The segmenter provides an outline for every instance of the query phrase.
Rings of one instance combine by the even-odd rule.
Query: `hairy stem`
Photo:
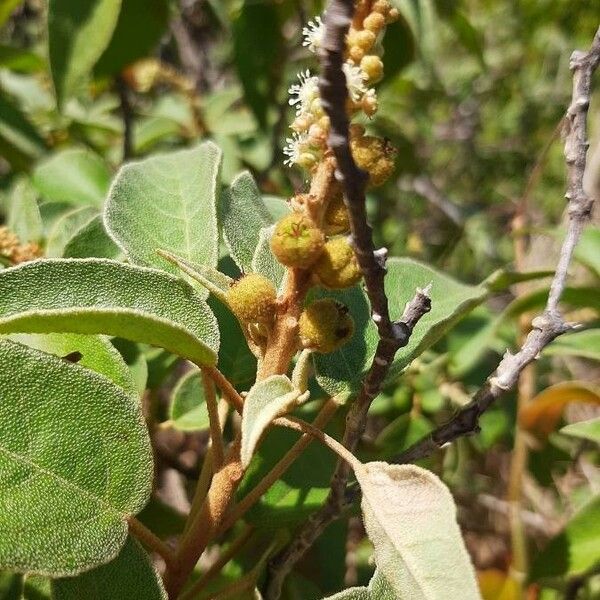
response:
[[[134,517],[129,517],[127,523],[128,521],[129,532],[141,542],[148,549],[157,553],[164,559],[167,566],[174,564],[175,559],[175,555],[172,549],[149,529]]]

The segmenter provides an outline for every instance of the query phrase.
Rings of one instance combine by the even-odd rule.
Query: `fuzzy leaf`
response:
[[[223,193],[220,205],[220,214],[224,240],[230,252],[231,256],[242,271],[246,273],[252,271],[252,259],[260,240],[260,230],[273,224],[273,220],[263,201],[259,190],[251,174],[247,172],[243,172],[233,180],[230,187]]]
[[[252,387],[245,398],[242,417],[241,434],[241,459],[243,467],[247,467],[264,432],[274,418],[283,414],[296,404],[300,392],[294,389],[290,379],[283,375],[274,375],[264,380],[259,382]]]
[[[109,187],[111,176],[109,168],[101,157],[87,149],[72,148],[53,154],[50,158],[38,165],[34,171],[32,180],[35,187],[46,200],[58,202],[67,202],[75,205],[101,207]]]
[[[251,271],[261,274],[269,279],[279,288],[282,284],[285,273],[285,269],[283,265],[277,261],[270,248],[270,240],[273,234],[274,228],[271,226],[260,230],[259,239],[251,264]]]
[[[372,462],[355,471],[363,494],[362,507],[367,533],[374,546],[376,566],[395,592],[395,597],[416,600],[445,600],[449,598],[460,598],[464,600],[476,600],[480,598],[474,572],[456,520],[456,508],[449,490],[434,473],[413,465],[390,465],[386,463]]]
[[[170,412],[169,417],[174,428],[181,431],[195,431],[208,429],[209,425],[209,420],[203,383],[201,375],[198,370],[189,370],[178,382],[173,390],[171,395]]]
[[[49,258],[57,258],[62,257],[67,245],[75,233],[88,224],[98,214],[97,209],[90,207],[80,207],[68,211],[56,220],[49,233],[47,238],[45,255]]]
[[[108,232],[123,250],[131,262],[144,266],[153,266],[173,273],[177,273],[177,268],[156,252],[161,248],[189,261],[216,268],[218,259],[217,201],[219,171],[222,157],[220,149],[210,141],[192,148],[154,156],[144,160],[124,165],[116,176],[105,205],[105,221]]]
[[[324,600],[397,600],[398,597],[389,583],[379,570],[376,570],[370,582],[368,587],[357,587],[346,589]]]
[[[0,504],[3,508],[0,512],[0,568],[58,576],[70,576],[111,560],[123,546],[127,535],[127,517],[140,511],[149,499],[152,483],[152,452],[146,426],[137,401],[107,379],[75,364],[4,339],[0,344]]]
[[[52,582],[52,600],[80,600],[84,598],[90,600],[129,600],[133,598],[139,598],[145,600],[166,600],[167,596],[160,577],[152,565],[147,555],[137,542],[130,537],[117,557],[109,563],[75,577],[59,579]]]
[[[64,247],[63,256],[69,258],[84,258],[93,257],[117,259],[121,253],[120,250],[106,232],[101,214],[96,215],[79,229],[69,240]]]
[[[388,273],[385,280],[385,287],[389,300],[392,319],[399,319],[407,302],[413,297],[417,288],[423,288],[431,283],[431,293],[432,309],[419,322],[415,328],[408,344],[397,353],[388,376],[390,380],[398,376],[408,364],[434,343],[459,320],[486,298],[488,293],[484,286],[465,285],[419,262],[404,258],[393,258],[388,261]],[[333,296],[348,306],[355,321],[355,333],[351,340],[337,352],[330,354],[314,355],[319,384],[331,395],[350,393],[355,390],[372,360],[377,342],[377,331],[371,320],[368,302],[363,292],[357,287],[337,293],[322,293],[321,296]]]
[[[12,188],[8,197],[7,216],[6,226],[18,236],[21,242],[39,242],[43,236],[43,224],[37,200],[37,195],[28,179],[20,179]]]
[[[121,0],[50,0],[48,8],[48,38],[50,67],[58,104],[61,106],[66,97],[70,95],[83,77],[88,74],[108,44],[115,28],[121,6]]]
[[[27,263],[0,272],[0,333],[40,333],[63,332],[112,335],[161,347],[190,360],[202,364],[215,364],[219,336],[215,318],[199,295],[184,281],[160,271],[133,266],[104,259],[55,259]]]
[[[11,340],[47,353],[69,360],[103,375],[125,390],[129,394],[135,397],[139,396],[137,387],[130,370],[120,354],[107,337],[66,333],[51,333],[47,334],[12,334],[8,336]]]

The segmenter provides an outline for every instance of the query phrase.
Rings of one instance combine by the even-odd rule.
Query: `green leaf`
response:
[[[92,257],[118,259],[121,254],[120,250],[113,240],[110,238],[105,229],[103,220],[101,215],[96,215],[79,229],[69,240],[64,247],[63,256],[69,258],[85,258]]]
[[[121,6],[121,0],[50,0],[48,7],[48,48],[52,78],[59,108],[81,81],[91,70],[107,46],[115,29]]]
[[[39,242],[43,236],[43,224],[37,200],[37,195],[28,179],[23,178],[17,181],[11,190],[8,198],[7,215],[7,220],[6,224],[9,229],[16,234],[21,242]]]
[[[209,420],[204,387],[201,374],[198,370],[190,370],[179,380],[172,392],[171,396],[169,417],[172,427],[181,431],[196,431],[208,429],[209,425]]]
[[[151,157],[142,161],[125,165],[118,173],[110,191],[105,208],[105,222],[108,231],[132,262],[145,266],[153,266],[175,273],[178,269],[158,254],[157,249],[165,250],[189,261],[216,268],[218,259],[217,203],[219,170],[221,162],[221,150],[211,142],[206,142],[191,149],[181,150]]]
[[[412,361],[440,338],[463,317],[485,299],[488,293],[484,286],[474,286],[462,284],[424,264],[405,258],[391,258],[388,262],[388,273],[385,280],[385,287],[389,300],[392,319],[399,319],[406,304],[414,295],[417,288],[424,288],[431,283],[432,309],[417,324],[407,346],[399,350],[387,376],[391,380],[398,376]],[[338,293],[321,295],[333,296],[348,306],[355,321],[355,333],[351,340],[338,351],[331,354],[314,355],[319,383],[330,396],[354,391],[371,363],[377,343],[377,331],[370,318],[370,311],[366,297],[359,287]]]
[[[600,278],[600,227],[595,227],[589,227],[584,230],[578,243],[575,249],[575,257],[583,264],[589,268]]]
[[[66,202],[78,205],[101,207],[109,187],[111,176],[109,168],[101,157],[87,149],[71,148],[55,153],[48,159],[35,168],[32,180],[35,187],[46,200],[58,202]]]
[[[362,493],[362,507],[366,531],[374,546],[375,560],[377,567],[395,593],[395,597],[416,600],[445,600],[449,598],[460,598],[464,600],[476,600],[480,598],[474,571],[456,520],[456,507],[448,489],[439,478],[429,471],[413,465],[391,465],[379,462],[365,464],[355,471]]]
[[[537,555],[532,567],[530,578],[533,581],[556,577],[563,581],[567,577],[582,574],[595,565],[600,559],[600,546],[598,542],[600,535],[600,496],[596,496],[571,518],[563,531],[551,540],[549,544]]]
[[[0,44],[0,66],[15,72],[22,73],[36,73],[44,69],[46,65],[44,60],[40,55],[33,51],[11,46]],[[2,11],[2,3],[0,0],[0,14]]]
[[[238,76],[242,84],[246,103],[251,108],[262,128],[267,125],[267,111],[269,103],[273,101],[282,57],[283,36],[276,5],[271,4],[245,2],[232,26],[234,53],[234,63],[237,69]]]
[[[505,291],[513,285],[517,283],[526,282],[554,276],[554,271],[547,270],[523,272],[518,272],[506,269],[499,269],[487,278],[483,283],[490,291],[497,292]]]
[[[459,377],[470,371],[479,361],[487,348],[491,346],[498,331],[503,324],[525,313],[543,309],[548,298],[548,288],[543,288],[518,297],[509,304],[502,313],[492,321],[485,324],[480,330],[476,332],[452,354],[449,365],[451,374],[455,377]],[[600,312],[600,296],[595,287],[566,287],[561,298],[561,302],[574,308],[582,308],[591,307]]]
[[[48,334],[13,334],[9,336],[11,340],[47,353],[69,360],[103,375],[125,390],[129,394],[135,397],[139,395],[135,382],[127,365],[120,354],[107,337],[66,333],[52,333]]]
[[[182,280],[159,271],[137,267],[104,259],[55,259],[28,263],[0,272],[0,333],[39,333],[64,332],[112,335],[161,347],[199,364],[215,364],[219,336],[215,318],[199,295]]]
[[[52,258],[62,257],[66,247],[73,235],[78,233],[80,229],[87,225],[98,213],[96,208],[87,206],[73,209],[66,212],[60,217],[55,222],[47,236],[45,253],[47,257]]]
[[[0,503],[4,507],[0,514],[0,567],[52,576],[70,576],[111,560],[123,546],[127,535],[127,517],[141,511],[150,496],[152,484],[152,451],[144,420],[138,402],[107,379],[75,364],[6,340],[0,343]]]
[[[250,390],[244,400],[241,429],[241,448],[240,453],[242,465],[245,469],[248,465],[263,434],[267,428],[276,417],[286,413],[296,404],[301,392],[294,388],[288,377],[283,375],[274,375],[255,384]]]
[[[247,522],[259,528],[269,530],[285,527],[295,527],[309,517],[311,513],[321,507],[329,492],[331,475],[336,464],[336,456],[329,450],[317,442],[312,442],[288,469],[248,512],[244,517]],[[243,498],[271,471],[274,466],[299,438],[299,433],[290,430],[276,427],[269,430],[254,457],[238,490],[237,499]],[[305,420],[310,420],[312,416],[304,415]]]
[[[94,70],[95,74],[102,76],[117,74],[125,67],[139,59],[154,54],[152,52],[159,42],[167,27],[169,16],[169,0],[154,0],[150,3],[146,0],[122,0],[122,6],[115,29],[109,44],[98,61]],[[143,26],[140,26],[140,18],[143,14]]]
[[[600,445],[600,417],[568,425],[560,430],[561,433],[572,436],[589,440],[594,442]]]
[[[251,264],[251,270],[268,278],[279,288],[282,284],[285,273],[285,269],[283,265],[277,261],[270,248],[270,241],[275,227],[271,226],[260,230],[259,239]]]
[[[544,354],[564,356],[576,356],[593,360],[600,361],[600,329],[596,328],[572,333],[560,337],[555,340],[544,350]]]
[[[0,155],[16,170],[29,170],[31,164],[40,157],[45,150],[45,143],[38,131],[30,122],[20,109],[7,98],[0,93]]]
[[[260,192],[251,174],[247,172],[243,172],[235,179],[221,197],[220,214],[224,240],[230,252],[231,256],[242,271],[246,273],[252,271],[252,259],[259,243],[260,230],[273,224],[273,220],[261,197]]]
[[[52,582],[52,594],[53,600],[80,600],[84,599],[111,600],[129,600],[133,598],[139,598],[145,600],[166,600],[167,596],[160,577],[152,565],[147,555],[137,542],[130,537],[125,544],[117,557],[109,563],[75,577],[59,579]]]

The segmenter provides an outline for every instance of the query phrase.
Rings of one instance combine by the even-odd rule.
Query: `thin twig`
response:
[[[210,377],[223,394],[225,398],[239,414],[242,414],[243,408],[243,399],[241,396],[233,386],[221,372],[215,367],[211,367],[201,366],[202,372]]]
[[[138,520],[132,516],[127,521],[130,533],[140,541],[144,546],[160,555],[165,561],[166,565],[173,565],[175,558],[175,554],[171,548]]]
[[[309,423],[296,417],[290,416],[275,418],[273,424],[279,426],[295,430],[310,435],[322,443],[335,453],[350,466],[354,469],[361,466],[360,461],[345,447],[339,442],[321,430]]]
[[[585,224],[591,216],[593,201],[584,191],[583,182],[588,144],[586,134],[592,75],[600,63],[600,27],[588,53],[577,51],[572,54],[570,66],[573,73],[573,89],[572,100],[564,119],[565,151],[568,183],[566,197],[568,204],[569,224],[544,312],[532,321],[532,328],[520,350],[514,355],[507,351],[497,368],[467,406],[462,409],[447,423],[438,428],[396,458],[396,462],[409,463],[425,457],[461,436],[477,432],[479,417],[502,395],[515,386],[523,369],[538,357],[543,349],[558,336],[574,327],[564,321],[559,310],[559,302],[566,284],[568,268],[576,245]]]
[[[213,471],[217,471],[222,466],[224,458],[224,445],[222,431],[219,417],[218,406],[214,382],[206,372],[202,370],[201,374],[209,420],[211,441],[212,443],[212,453]]]

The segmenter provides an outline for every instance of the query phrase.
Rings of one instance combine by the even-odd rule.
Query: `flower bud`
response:
[[[281,264],[294,268],[308,268],[317,260],[324,248],[324,238],[323,234],[309,217],[299,213],[291,213],[278,222],[271,240],[271,248],[274,255]]]
[[[385,17],[381,13],[377,12],[372,12],[364,19],[363,24],[364,29],[368,30],[376,34],[382,30],[385,25]]]
[[[341,289],[349,287],[353,285],[359,281],[362,275],[354,251],[344,236],[327,241],[320,257],[313,267],[313,271],[320,284],[325,287],[331,289]]]
[[[376,39],[376,35],[371,30],[365,29],[357,32],[355,45],[365,51],[369,51],[375,43]]]
[[[396,152],[392,145],[379,138],[372,136],[353,137],[350,143],[353,157],[357,165],[368,173],[369,177],[369,184],[372,186],[378,186],[382,184],[390,177],[394,170],[394,160]]]
[[[369,83],[374,83],[380,80],[383,76],[384,66],[382,60],[378,56],[374,55],[368,55],[364,56],[360,63],[361,69],[365,72],[368,77]]]
[[[269,279],[259,274],[253,273],[244,276],[233,284],[227,292],[226,297],[229,306],[233,313],[242,321],[248,323],[269,323],[272,319],[276,310],[277,293],[274,285]]]
[[[301,342],[304,347],[319,353],[331,353],[343,346],[352,336],[354,331],[354,322],[346,306],[330,298],[314,301],[302,313],[299,320],[299,333]]]
[[[341,190],[332,197],[328,204],[324,215],[323,224],[324,233],[328,236],[343,234],[349,232],[349,216],[343,200],[343,196]]]

